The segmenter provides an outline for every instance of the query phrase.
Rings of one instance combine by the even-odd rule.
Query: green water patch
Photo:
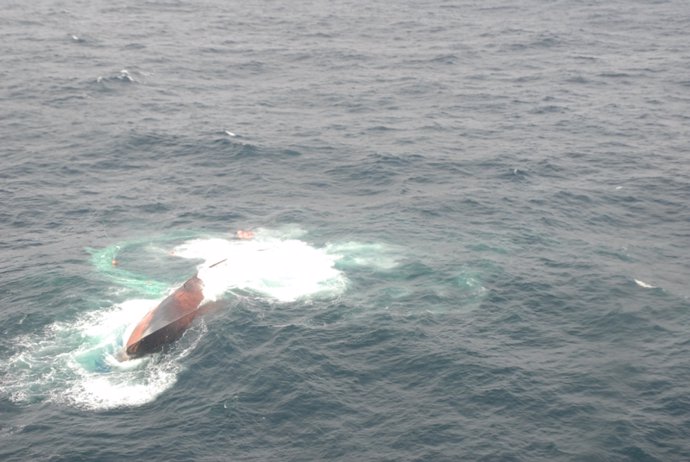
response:
[[[160,297],[169,289],[169,285],[163,282],[153,280],[147,276],[141,275],[120,267],[118,258],[122,248],[122,245],[114,245],[101,249],[87,249],[91,254],[91,263],[98,272],[108,278],[110,282],[120,287],[126,288],[134,292],[143,296]]]
[[[412,316],[425,314],[442,315],[454,313],[466,313],[477,309],[485,299],[490,290],[486,287],[493,278],[495,268],[482,262],[469,262],[465,263],[427,261],[409,256],[399,259],[397,266],[373,269],[367,265],[351,264],[352,260],[345,257],[345,263],[348,267],[348,277],[352,282],[352,286],[347,297],[351,304],[353,311],[368,316],[375,312],[386,312]],[[367,258],[376,259],[376,253],[367,253]],[[355,259],[360,257],[355,253]]]
[[[171,285],[192,274],[195,270],[194,263],[186,259],[178,258],[170,252],[174,245],[188,239],[199,237],[202,233],[184,232],[179,232],[153,238],[140,238],[119,243],[100,249],[86,248],[87,252],[91,255],[91,263],[97,273],[105,277],[109,283],[127,291],[136,296],[160,298],[170,289]]]
[[[336,267],[339,269],[346,270],[367,267],[382,271],[392,270],[399,265],[400,254],[393,246],[381,243],[362,243],[350,241],[349,242],[330,244],[326,246],[327,253],[338,256]]]

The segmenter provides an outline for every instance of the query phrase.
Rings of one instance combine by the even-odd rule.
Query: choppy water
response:
[[[690,6],[682,1],[337,2],[99,1],[9,2],[0,11],[0,327],[0,459],[5,460],[466,460],[687,460],[690,449],[690,302],[688,250],[690,246]],[[231,257],[211,283],[222,306],[196,324],[168,351],[125,364],[115,359],[127,331],[162,297],[218,257]],[[240,227],[257,231],[253,241],[231,239]]]

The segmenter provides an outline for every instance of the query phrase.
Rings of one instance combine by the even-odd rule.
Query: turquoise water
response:
[[[394,5],[351,2],[236,3],[210,0],[194,2],[9,2],[0,15],[2,97],[0,200],[0,459],[5,460],[456,460],[685,460],[690,450],[688,256],[690,177],[688,142],[690,10],[683,2],[399,2]],[[218,306],[164,352],[123,364],[117,359],[127,334],[149,309],[198,270]],[[235,239],[238,228],[256,232],[253,240]]]

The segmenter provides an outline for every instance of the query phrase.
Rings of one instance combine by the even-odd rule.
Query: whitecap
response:
[[[651,289],[653,288],[657,288],[656,286],[652,285],[640,280],[636,279],[634,279],[634,282],[639,286],[643,288]]]

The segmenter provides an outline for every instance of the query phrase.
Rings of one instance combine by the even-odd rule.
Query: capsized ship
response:
[[[198,315],[204,312],[204,306],[203,281],[196,275],[184,283],[181,287],[164,299],[161,303],[146,314],[133,330],[126,344],[126,359],[136,358],[159,351],[166,345],[180,338],[184,332]]]

